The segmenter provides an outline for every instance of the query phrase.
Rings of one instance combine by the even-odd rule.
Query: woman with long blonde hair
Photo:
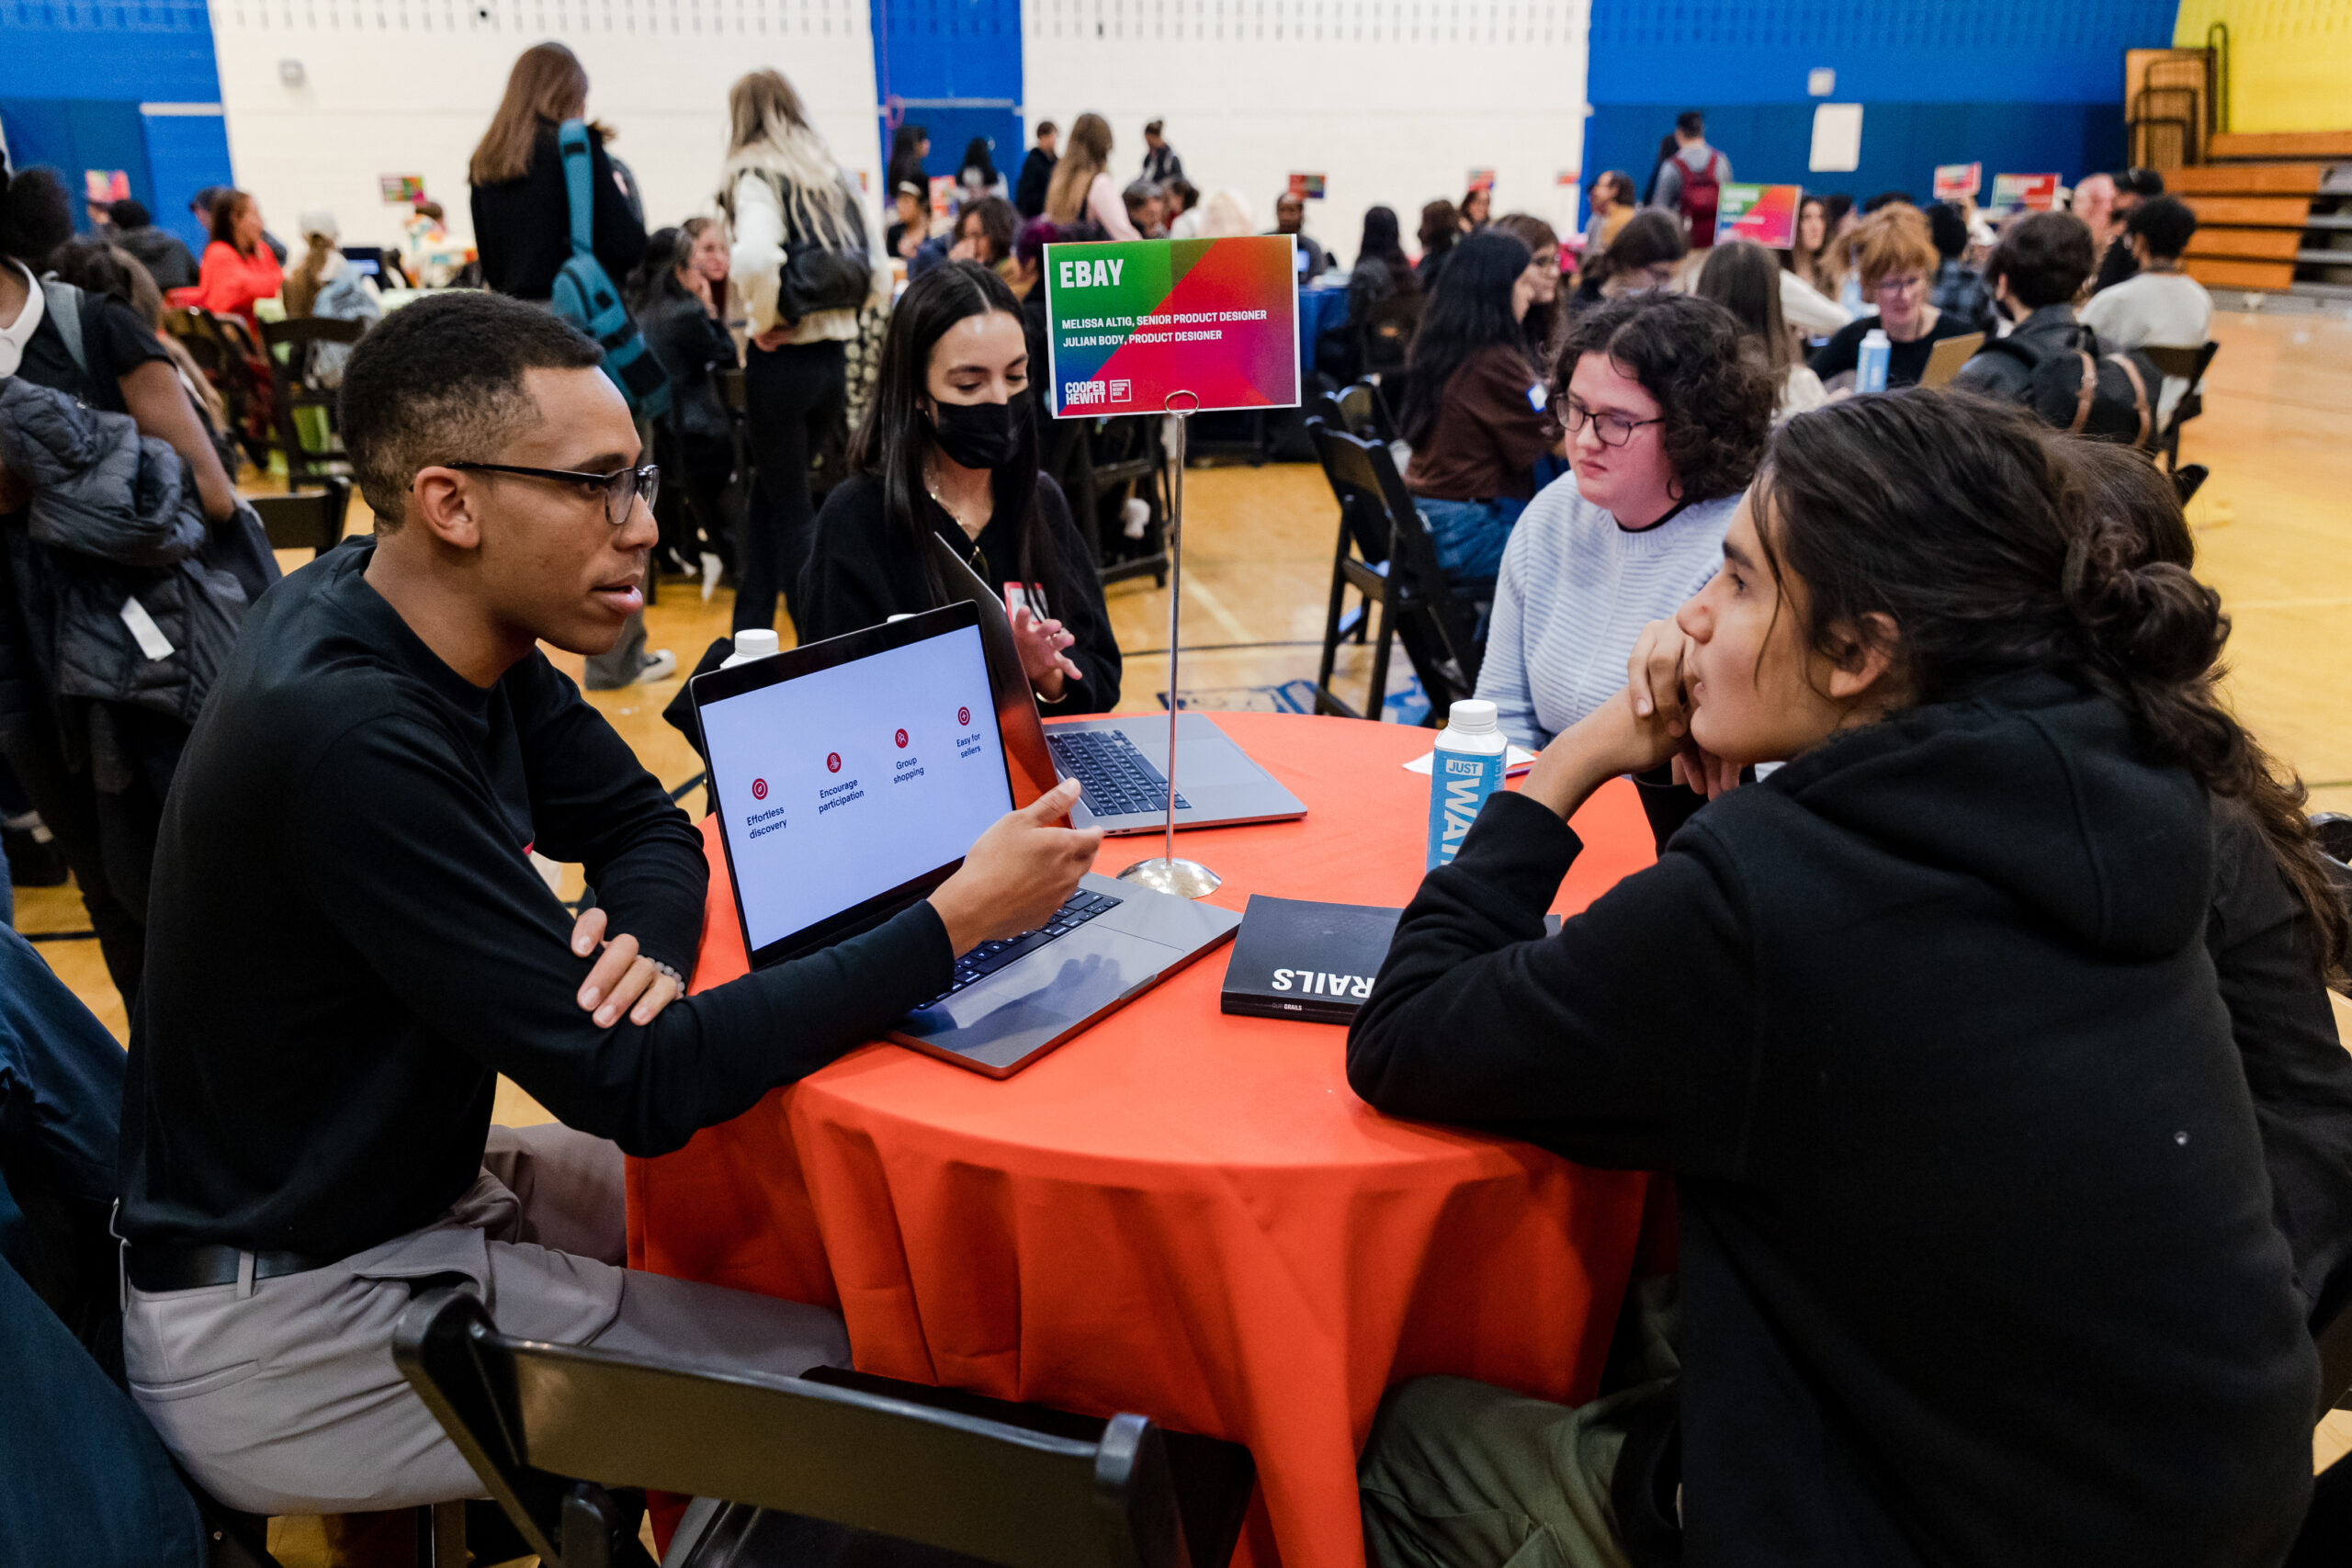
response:
[[[1107,172],[1114,142],[1107,122],[1099,115],[1091,112],[1080,115],[1069,130],[1067,148],[1056,167],[1047,189],[1046,215],[1057,223],[1073,224],[1090,220],[1101,226],[1113,240],[1135,240],[1142,237],[1127,218],[1123,197]]]
[[[476,243],[485,283],[495,291],[535,301],[550,299],[556,276],[571,254],[569,197],[557,134],[562,122],[585,118],[589,78],[576,57],[562,44],[548,40],[523,51],[512,69],[503,98],[468,167]],[[592,245],[597,260],[615,282],[628,276],[643,257],[647,236],[616,182],[600,134],[588,137],[593,196]]]
[[[810,459],[846,407],[846,344],[858,334],[858,312],[870,299],[888,299],[888,274],[876,268],[861,204],[789,81],[764,68],[740,78],[729,93],[730,138],[718,199],[734,234],[729,274],[748,311],[752,336],[745,357],[747,434],[756,466],[756,480],[743,525],[733,628],[773,626],[778,591],[795,606],[814,520],[810,484]]]

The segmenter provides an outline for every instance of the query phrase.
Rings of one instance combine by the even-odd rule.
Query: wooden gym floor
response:
[[[2312,809],[2352,810],[2352,318],[2253,313],[2217,314],[2212,334],[2222,344],[2207,381],[2206,413],[2184,433],[2182,457],[2213,471],[2191,507],[2201,575],[2220,590],[2232,618],[2229,690],[2243,720],[2310,785]],[[1338,513],[1319,470],[1311,465],[1196,468],[1189,472],[1182,687],[1209,705],[1228,705],[1246,691],[1314,677]],[[1167,592],[1146,580],[1113,585],[1107,600],[1126,660],[1121,710],[1159,711],[1167,684]],[[680,687],[677,680],[591,696],[662,783],[675,787],[698,772],[698,759],[659,714]],[[651,646],[673,649],[683,671],[728,629],[732,596],[724,590],[705,603],[695,585],[666,580],[647,616]],[[93,941],[63,939],[40,944],[50,962],[119,1038],[128,1037],[124,1013]],[[87,931],[87,919],[70,887],[17,890],[17,929],[35,935]],[[2337,1413],[2319,1435],[2322,1462],[2352,1447],[2352,1414]],[[1360,694],[1369,651],[1344,649],[1340,689]],[[545,1116],[509,1085],[500,1109],[512,1121]],[[300,1526],[287,1540],[289,1568],[318,1561]],[[1400,649],[1392,662],[1392,691],[1410,677]],[[370,526],[365,506],[354,501],[354,528]],[[2352,1009],[2338,998],[2338,1021],[2352,1032]],[[567,874],[566,897],[577,896],[578,871]],[[581,660],[557,656],[577,677]]]

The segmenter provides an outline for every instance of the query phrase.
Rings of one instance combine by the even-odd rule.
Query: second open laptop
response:
[[[970,843],[1007,811],[1030,804],[1043,791],[1008,764],[999,720],[1007,710],[1031,713],[1025,680],[1010,693],[993,681],[973,604],[957,604],[695,678],[690,688],[707,750],[711,807],[718,818],[748,954],[755,969],[791,960],[876,925],[929,895],[959,867]],[[1230,937],[1240,919],[1235,912],[1090,874],[1044,928],[981,944],[957,961],[949,988],[901,1018],[888,1038],[992,1077],[1007,1077]]]
[[[1077,777],[1084,788],[1074,823],[1115,836],[1161,830],[1166,821],[1169,727],[1166,717],[1139,714],[1043,725],[1002,601],[943,539],[931,539],[948,597],[974,604],[1001,705],[1000,715],[1008,758],[1043,790],[1060,778]],[[1178,801],[1174,826],[1182,829],[1295,819],[1306,815],[1306,805],[1254,761],[1204,714],[1181,713],[1176,727]]]

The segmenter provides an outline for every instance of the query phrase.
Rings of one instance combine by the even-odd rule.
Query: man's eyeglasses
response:
[[[560,470],[506,465],[459,461],[441,465],[457,470],[515,475],[572,485],[601,495],[607,525],[618,529],[633,515],[636,502],[640,498],[650,510],[659,491],[661,470],[658,465],[650,464],[602,473]]]
[[[1555,399],[1554,410],[1569,434],[1578,433],[1589,423],[1593,425],[1598,439],[1608,447],[1623,447],[1629,443],[1636,430],[1645,425],[1663,423],[1663,417],[1645,420],[1633,420],[1613,412],[1594,412],[1565,397]]]

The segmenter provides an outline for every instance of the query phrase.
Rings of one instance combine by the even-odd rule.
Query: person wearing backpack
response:
[[[491,290],[543,304],[598,341],[606,352],[605,368],[638,415],[657,418],[667,407],[668,385],[621,300],[617,284],[639,265],[647,248],[646,231],[631,189],[607,153],[600,129],[584,124],[589,82],[583,67],[566,45],[548,40],[522,51],[513,67],[501,103],[469,164],[470,203],[482,281]],[[647,649],[640,613],[609,653],[588,660],[585,682],[593,689],[610,689],[665,679],[677,668],[673,651]],[[572,189],[584,173],[584,201]]]
[[[2030,213],[2013,225],[1986,263],[1997,307],[2015,325],[2007,335],[1986,343],[1955,375],[1953,386],[2029,407],[2054,426],[2098,439],[2148,446],[2154,439],[2161,378],[2143,356],[2102,346],[2095,332],[2079,323],[2072,302],[2098,264],[2096,243],[2089,228],[2072,213]]]
[[[116,647],[106,639],[139,634],[118,612],[95,622],[71,615],[60,584],[120,581],[115,562],[95,558],[72,538],[30,525],[27,479],[0,468],[0,750],[73,871],[112,981],[129,1008],[143,976],[147,890],[162,807],[187,726],[138,703],[96,702],[62,689],[55,649]],[[49,168],[11,172],[0,157],[0,376],[63,393],[96,416],[129,415],[140,435],[168,446],[197,495],[196,510],[209,528],[197,558],[209,568],[221,550],[255,542],[229,476],[162,343],[137,312],[120,299],[36,275],[74,234],[66,188]],[[248,604],[277,573],[265,546],[247,549],[239,573]],[[198,649],[179,648],[134,666],[165,682],[184,675]],[[164,609],[141,573],[135,596]],[[96,669],[76,659],[74,675]],[[164,465],[141,465],[159,479]]]
[[[1721,186],[1734,178],[1729,159],[1705,141],[1703,118],[1699,110],[1688,110],[1678,117],[1674,137],[1677,151],[1659,166],[1652,205],[1677,215],[1686,224],[1690,247],[1697,251],[1713,246]]]
[[[797,600],[813,532],[812,462],[846,412],[846,344],[857,336],[860,309],[889,298],[889,274],[876,266],[859,198],[808,115],[800,96],[780,73],[763,68],[736,81],[729,94],[730,141],[718,198],[734,236],[729,275],[746,304],[752,334],[745,355],[746,432],[756,476],[741,543],[733,630],[773,627],[779,591],[797,617]]]

